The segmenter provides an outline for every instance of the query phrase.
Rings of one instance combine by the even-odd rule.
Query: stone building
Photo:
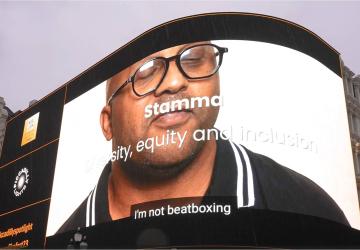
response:
[[[344,65],[343,70],[343,77],[344,89],[346,101],[348,118],[350,133],[354,164],[357,185],[359,200],[360,202],[360,75],[356,75]]]
[[[1,154],[3,141],[4,139],[6,127],[6,121],[8,117],[8,112],[5,106],[5,102],[3,97],[0,97],[0,156]]]

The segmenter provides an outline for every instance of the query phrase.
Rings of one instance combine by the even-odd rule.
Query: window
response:
[[[357,133],[357,127],[355,114],[354,116],[352,113],[351,118],[352,123],[351,126],[352,124],[351,133],[355,133],[353,134]]]
[[[353,91],[353,97],[355,97],[356,99],[357,95],[357,88],[358,86],[354,84],[356,83],[351,82]]]

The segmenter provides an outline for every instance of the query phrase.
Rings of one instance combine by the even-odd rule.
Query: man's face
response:
[[[197,142],[192,138],[194,130],[212,128],[216,120],[219,111],[219,107],[196,107],[192,109],[183,109],[179,111],[163,113],[146,117],[145,109],[146,105],[159,105],[176,100],[189,99],[193,97],[210,97],[219,95],[219,78],[218,73],[206,79],[195,80],[187,79],[179,70],[175,61],[171,61],[167,72],[160,86],[153,93],[140,97],[135,94],[129,82],[109,104],[109,121],[111,133],[107,138],[112,140],[114,151],[119,146],[126,146],[131,145],[132,157],[125,162],[121,160],[120,165],[126,168],[133,168],[130,172],[139,170],[144,175],[154,176],[161,175],[167,176],[171,172],[176,172],[177,166],[182,169],[200,152],[205,142]],[[153,54],[134,64],[112,77],[108,86],[108,97],[131,76],[141,66],[150,59],[157,57],[171,57],[196,44],[194,43],[169,48]],[[137,150],[137,144],[141,141],[147,142],[148,147],[153,140],[153,147],[149,149]],[[167,137],[173,130],[177,134]],[[178,135],[184,138],[182,145]]]

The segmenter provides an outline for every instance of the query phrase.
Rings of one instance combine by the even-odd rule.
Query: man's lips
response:
[[[157,115],[153,118],[152,123],[156,125],[157,126],[166,128],[167,127],[172,127],[181,125],[187,122],[188,119],[193,115],[192,111],[188,109],[184,110],[174,111]]]

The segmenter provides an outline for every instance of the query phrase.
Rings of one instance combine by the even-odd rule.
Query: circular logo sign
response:
[[[13,184],[14,192],[15,196],[21,196],[22,194],[25,190],[29,181],[29,170],[26,168],[22,168],[18,173],[15,179],[14,186]]]

